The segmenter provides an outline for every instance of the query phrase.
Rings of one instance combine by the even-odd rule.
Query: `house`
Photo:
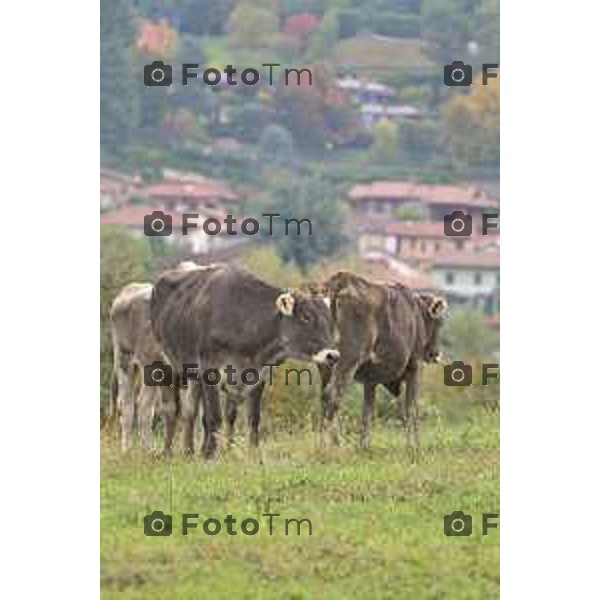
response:
[[[142,194],[142,180],[139,174],[131,175],[108,169],[101,169],[100,174],[100,206],[101,210],[107,210],[121,206],[128,202],[134,197]]]
[[[372,251],[382,251],[407,263],[418,266],[439,254],[475,250],[486,244],[493,245],[484,239],[488,236],[475,235],[468,237],[447,237],[444,231],[444,223],[439,221],[434,222],[390,221],[383,219],[369,219],[357,224],[357,234],[358,252],[361,257]]]
[[[350,76],[336,80],[338,87],[347,93],[356,104],[383,104],[388,102],[396,96],[395,90],[388,86],[372,81],[363,81],[354,76]]]
[[[426,220],[443,222],[444,217],[455,211],[460,211],[473,217],[473,232],[481,231],[482,215],[486,212],[498,210],[499,202],[495,199],[491,198],[480,188],[473,186],[441,185],[427,185],[404,181],[375,181],[368,184],[360,184],[353,187],[349,194],[349,199],[358,219],[371,218],[396,218],[400,209],[418,210]]]
[[[490,314],[499,313],[500,260],[500,255],[497,249],[456,252],[444,252],[431,258],[428,265],[427,272],[434,284],[446,294],[452,303],[481,309]]]
[[[145,218],[158,210],[171,217],[172,221],[172,235],[156,236],[161,240],[177,249],[179,254],[194,257],[210,257],[214,258],[223,254],[229,255],[233,249],[240,248],[253,238],[246,236],[231,236],[227,234],[225,220],[226,215],[215,211],[200,213],[194,221],[196,228],[189,230],[186,235],[182,235],[183,216],[181,212],[170,210],[167,206],[145,205],[126,206],[111,212],[101,214],[100,220],[102,225],[111,225],[126,228],[133,236],[140,237],[145,235],[144,226]],[[221,225],[220,233],[212,235],[205,233],[202,225],[209,219],[217,219]],[[210,225],[209,230],[213,230],[214,225]]]
[[[424,110],[412,105],[395,103],[396,91],[390,87],[374,81],[363,81],[351,76],[337,80],[338,87],[348,94],[354,103],[358,107],[362,124],[366,127],[370,127],[383,120],[420,119],[425,115]]]
[[[151,203],[160,204],[170,211],[175,212],[230,211],[240,212],[243,203],[241,196],[229,188],[225,183],[196,174],[165,170],[163,174],[164,179],[157,183],[146,187],[144,191],[145,198]]]
[[[425,116],[425,112],[418,107],[411,105],[384,105],[368,103],[361,105],[359,109],[361,121],[365,127],[371,127],[382,121],[419,120]]]

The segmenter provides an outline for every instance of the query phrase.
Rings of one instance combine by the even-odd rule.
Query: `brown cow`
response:
[[[127,450],[131,447],[134,424],[136,413],[141,442],[145,448],[150,449],[154,446],[153,427],[154,417],[162,414],[164,404],[161,400],[160,390],[155,387],[146,386],[143,380],[143,371],[146,366],[163,359],[162,349],[153,334],[150,316],[150,300],[154,286],[149,283],[131,283],[122,288],[113,301],[110,314],[114,361],[113,376],[108,421],[113,423],[118,417],[121,425],[122,450]],[[184,272],[202,268],[190,261],[184,261],[175,268],[174,272]],[[171,392],[176,396],[179,406],[179,389]]]
[[[339,333],[340,358],[333,378],[326,365],[320,365],[323,387],[324,419],[326,439],[335,443],[339,443],[337,418],[344,392],[353,380],[364,385],[361,446],[369,447],[376,385],[383,384],[394,396],[399,397],[402,382],[407,387],[405,404],[408,446],[414,448],[419,446],[418,400],[421,363],[439,361],[438,334],[447,306],[445,298],[430,295],[416,294],[401,284],[386,284],[376,283],[349,272],[337,272],[320,287],[319,291],[330,297],[333,316]]]
[[[149,304],[153,286],[149,283],[130,283],[121,290],[113,302],[110,313],[114,362],[112,394],[109,419],[114,420],[120,415],[122,449],[127,450],[131,447],[134,422],[136,412],[142,446],[149,449],[153,447],[153,434],[152,427],[155,413],[159,406],[160,396],[158,389],[143,385],[142,374],[144,366],[162,357],[161,350],[152,333],[149,310]]]

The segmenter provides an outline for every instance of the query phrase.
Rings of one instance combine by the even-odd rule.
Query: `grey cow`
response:
[[[153,445],[153,421],[160,402],[159,389],[152,387],[148,387],[143,384],[143,367],[162,357],[159,346],[152,333],[150,318],[150,302],[153,286],[149,283],[131,283],[124,287],[115,298],[111,307],[110,316],[114,358],[113,385],[109,419],[114,420],[120,418],[122,450],[128,450],[131,446],[136,412],[141,442],[144,447],[150,449]]]
[[[334,347],[334,330],[330,310],[324,300],[298,291],[286,290],[266,283],[245,271],[222,265],[214,265],[185,272],[170,271],[162,275],[155,284],[151,302],[152,328],[178,378],[185,364],[197,364],[201,370],[233,367],[239,381],[240,371],[252,368],[261,373],[265,365],[277,364],[288,358],[333,364],[339,359],[339,353]],[[194,452],[194,425],[202,401],[204,434],[203,452],[206,457],[212,457],[217,449],[217,435],[222,421],[218,386],[206,384],[200,378],[189,382],[190,389],[181,410],[185,429],[184,443],[188,452]],[[266,379],[262,377],[256,385],[242,386],[248,388],[250,436],[251,444],[257,446],[260,416],[260,397]],[[170,452],[174,428],[174,406],[169,411],[168,400],[165,409],[165,451]],[[227,418],[236,419],[234,413]]]

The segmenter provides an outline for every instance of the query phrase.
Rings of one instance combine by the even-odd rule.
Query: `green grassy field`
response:
[[[360,451],[351,427],[342,447],[325,452],[316,433],[269,434],[258,453],[248,453],[242,431],[233,447],[214,462],[176,457],[170,461],[149,457],[139,449],[123,457],[113,436],[102,436],[101,529],[101,577],[103,598],[322,599],[444,598],[480,600],[499,596],[499,531],[493,528],[486,537],[482,535],[482,512],[499,512],[499,415],[456,393],[451,405],[445,406],[433,395],[424,402],[422,448],[412,461],[406,449],[403,430],[392,422],[375,424],[372,450]],[[173,515],[172,537],[145,537],[142,517],[156,509]],[[473,515],[472,537],[445,537],[442,518],[457,509]],[[199,527],[182,536],[182,513],[200,513]],[[208,537],[202,530],[202,521],[214,516],[224,525],[220,534]],[[242,534],[239,523],[246,518],[257,518],[261,528],[254,537]],[[286,535],[284,519],[311,519],[312,535],[308,536],[308,524],[302,524],[300,536],[293,524]],[[237,520],[238,536],[227,535],[224,519],[229,513]],[[269,518],[264,513],[282,514],[273,523],[273,535],[269,535]]]

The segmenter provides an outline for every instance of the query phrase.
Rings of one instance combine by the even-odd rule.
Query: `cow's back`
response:
[[[324,283],[325,291],[331,296],[333,313],[340,333],[340,350],[342,357],[339,368],[343,369],[347,365],[359,364],[357,379],[391,379],[404,369],[418,348],[420,330],[422,323],[418,312],[417,303],[408,289],[400,285],[373,282],[352,273],[338,272]]]
[[[155,285],[151,305],[152,322],[156,335],[161,342],[169,359],[177,364],[197,361],[199,357],[229,352],[242,353],[246,351],[245,346],[261,344],[261,338],[268,334],[268,324],[275,319],[275,299],[282,291],[265,283],[245,271],[222,265],[214,265],[183,272],[172,271],[164,274]],[[264,306],[269,307],[269,315],[264,314]]]

